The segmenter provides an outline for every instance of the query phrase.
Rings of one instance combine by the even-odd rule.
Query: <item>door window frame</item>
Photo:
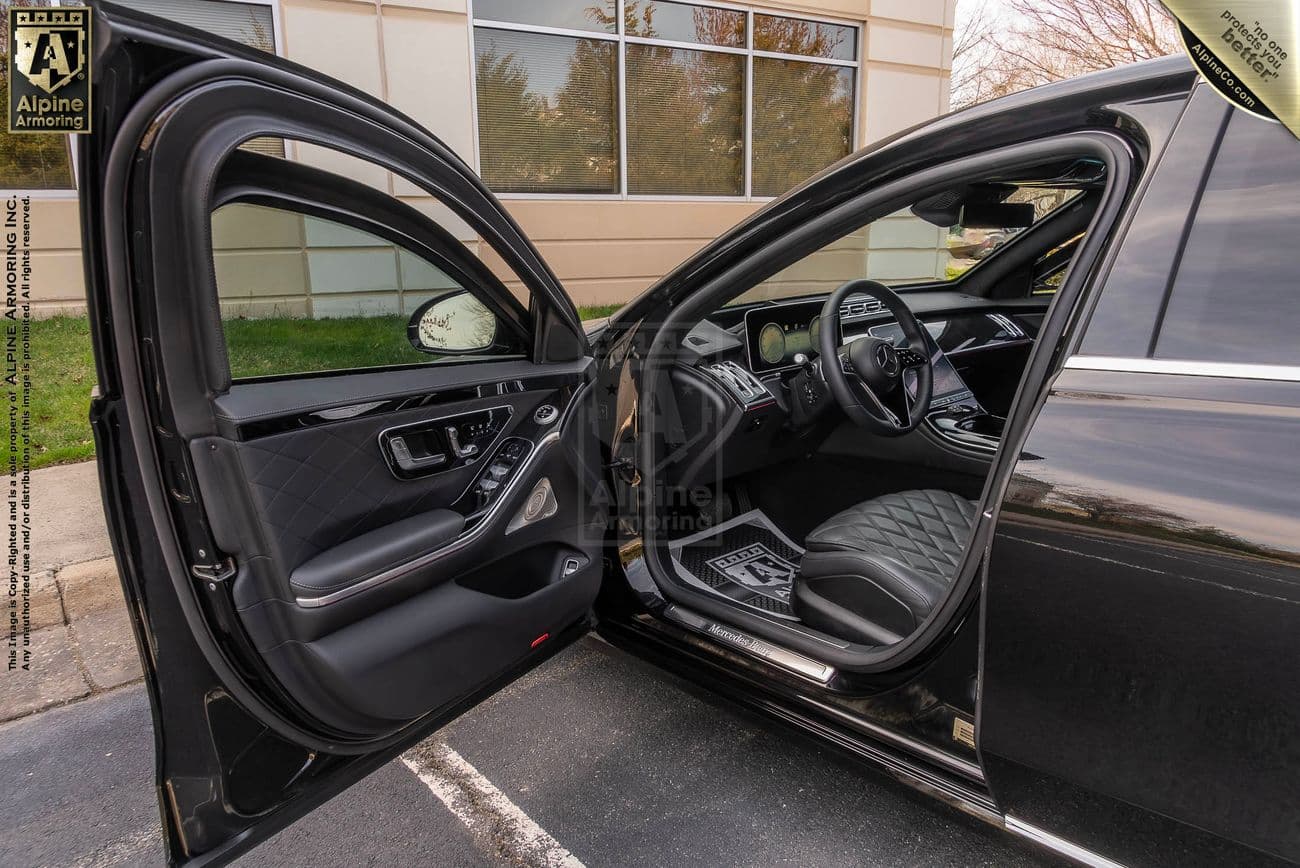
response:
[[[672,305],[645,353],[639,386],[640,394],[657,395],[676,357],[676,345],[697,322],[756,283],[836,238],[927,194],[983,173],[1033,166],[1064,154],[1092,156],[1106,164],[1107,182],[1100,201],[1093,212],[1075,261],[1051,305],[1009,415],[1005,438],[989,473],[983,502],[997,505],[1019,452],[1017,445],[1029,429],[1038,397],[1059,362],[1057,348],[1065,342],[1096,262],[1112,242],[1115,228],[1131,202],[1138,162],[1129,139],[1111,130],[1085,130],[1054,135],[935,162],[869,189],[811,216],[793,217],[788,224],[772,220],[747,256],[735,256],[726,267],[696,283],[676,287]],[[889,672],[911,663],[947,635],[951,622],[972,605],[978,592],[980,555],[996,524],[996,511],[980,519],[953,588],[919,628],[898,644],[870,651],[819,647],[816,653],[794,647],[823,663],[859,673]],[[723,618],[764,638],[789,645],[790,636],[775,632],[765,621],[660,579],[674,600],[709,616]],[[620,537],[621,546],[638,544],[655,576],[673,575],[666,556],[666,544],[656,537],[654,498],[638,498],[640,538]],[[638,437],[633,446],[641,491],[656,491],[659,462],[655,437]],[[638,406],[637,430],[655,431],[655,402],[645,401]],[[623,442],[617,430],[611,440]]]

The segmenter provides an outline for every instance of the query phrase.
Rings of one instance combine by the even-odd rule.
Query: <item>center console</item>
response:
[[[935,341],[934,336],[927,331],[933,374],[933,390],[929,413],[925,423],[930,431],[949,444],[960,448],[992,453],[998,449],[1006,419],[987,412],[980,404],[951,361]],[[891,341],[897,347],[908,347],[908,342],[896,322],[873,325],[867,333],[875,337]],[[905,375],[904,385],[911,395],[915,396],[916,380],[914,372],[908,371]],[[934,328],[926,324],[927,330]]]
[[[943,439],[957,446],[993,453],[997,451],[1005,425],[1005,418],[985,412],[977,405],[957,404],[932,412],[927,416],[926,421],[931,430]]]

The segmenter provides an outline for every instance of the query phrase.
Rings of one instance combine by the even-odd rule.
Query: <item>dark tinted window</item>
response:
[[[1300,365],[1300,236],[1300,142],[1283,127],[1237,111],[1233,117],[1217,157],[1189,235],[1156,344],[1156,357],[1247,363]]]
[[[1086,355],[1142,357],[1149,355],[1153,333],[1169,283],[1169,276],[1203,176],[1231,107],[1207,85],[1197,88],[1144,193],[1099,293],[1080,351]]]

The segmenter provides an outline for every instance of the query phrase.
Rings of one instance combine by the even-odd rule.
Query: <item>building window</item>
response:
[[[499,193],[671,196],[769,197],[779,195],[854,149],[860,29],[848,25],[718,6],[662,0],[473,0],[480,171],[490,188]]]

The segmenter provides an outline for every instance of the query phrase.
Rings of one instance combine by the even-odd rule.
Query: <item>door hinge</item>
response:
[[[228,557],[218,564],[194,564],[191,569],[194,576],[203,581],[211,583],[223,582],[234,576],[236,572],[235,561]]]

